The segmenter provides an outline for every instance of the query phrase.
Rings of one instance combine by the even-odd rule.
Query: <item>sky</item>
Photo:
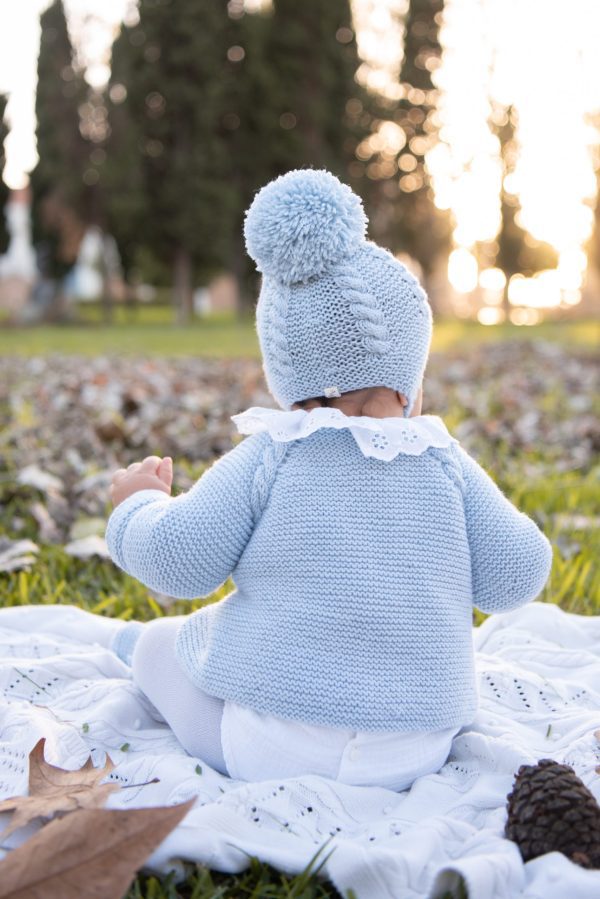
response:
[[[39,15],[49,5],[48,0],[0,0],[0,92],[9,93],[7,117],[12,129],[6,147],[8,160],[3,179],[13,188],[26,184],[25,173],[32,169],[37,159],[35,148],[35,99],[37,58],[39,47]],[[76,37],[82,53],[83,60],[90,63],[88,78],[92,83],[101,84],[108,75],[107,63],[110,45],[121,21],[132,5],[129,0],[64,0],[72,39]]]
[[[442,65],[434,75],[441,92],[439,116],[441,142],[426,160],[433,178],[437,206],[451,209],[455,220],[455,254],[450,260],[451,279],[459,291],[472,288],[480,276],[471,250],[475,241],[492,239],[498,230],[500,209],[498,199],[501,175],[497,141],[487,125],[491,98],[504,105],[513,103],[518,111],[519,156],[509,189],[520,197],[520,223],[536,238],[551,243],[560,252],[559,275],[541,285],[545,297],[567,291],[576,303],[586,261],[582,249],[592,230],[592,205],[596,190],[595,166],[599,163],[600,87],[600,0],[446,0],[444,23],[440,36],[444,51]],[[36,161],[34,104],[40,15],[49,0],[0,0],[0,91],[9,92],[7,117],[11,125],[4,178],[11,187],[23,186]],[[405,10],[408,0],[353,0],[359,52],[365,61],[360,74],[372,87],[395,94],[402,51],[402,27],[392,13]],[[65,0],[71,34],[88,69],[89,82],[100,86],[108,76],[109,49],[122,18],[135,16],[134,0]],[[391,128],[380,136],[379,144],[393,146],[395,136]],[[247,0],[247,5],[256,6],[269,0]],[[494,276],[486,275],[493,294]]]

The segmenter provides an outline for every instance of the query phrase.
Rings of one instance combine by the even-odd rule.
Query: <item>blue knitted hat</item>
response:
[[[259,190],[246,213],[244,231],[247,250],[263,276],[257,311],[256,323],[268,388],[280,406],[288,410],[294,402],[313,397],[333,396],[364,387],[386,386],[404,393],[408,399],[405,416],[411,413],[425,369],[432,332],[432,316],[427,297],[416,278],[388,251],[365,238],[367,222],[360,198],[328,171],[307,169],[287,172]]]

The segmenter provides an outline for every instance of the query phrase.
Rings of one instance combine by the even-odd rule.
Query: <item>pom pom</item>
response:
[[[291,171],[269,183],[258,192],[246,213],[244,232],[247,250],[256,263],[257,270],[286,284],[305,281],[324,272],[330,267],[355,251],[365,237],[367,222],[360,197],[328,171],[307,169]]]

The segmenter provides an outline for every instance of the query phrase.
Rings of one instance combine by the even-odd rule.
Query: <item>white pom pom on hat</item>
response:
[[[327,170],[300,169],[290,171],[269,183],[258,192],[246,213],[244,231],[247,251],[256,263],[258,271],[286,284],[300,283],[322,274],[333,265],[352,255],[365,240],[367,220],[360,198],[346,185]]]

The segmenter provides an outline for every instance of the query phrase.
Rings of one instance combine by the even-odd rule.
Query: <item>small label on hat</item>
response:
[[[330,398],[341,397],[341,392],[337,386],[330,386],[323,389],[323,394],[326,398]]]

